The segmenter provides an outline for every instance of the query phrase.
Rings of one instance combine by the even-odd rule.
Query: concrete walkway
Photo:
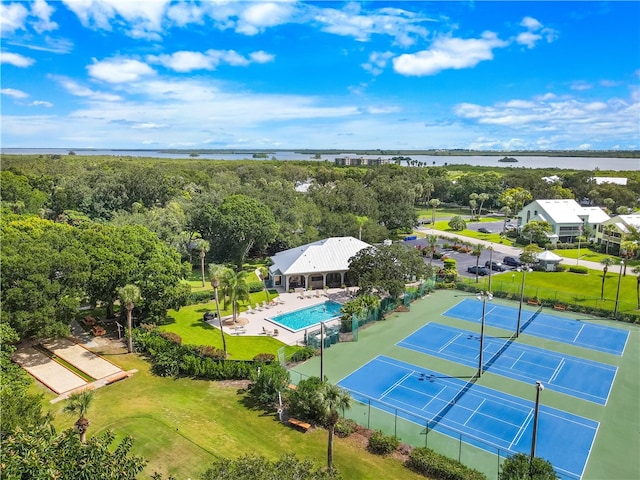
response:
[[[281,314],[316,305],[320,305],[329,300],[344,303],[348,298],[343,289],[336,288],[325,291],[311,292],[307,292],[303,299],[300,293],[280,293],[277,298],[278,302],[274,305],[269,306],[260,310],[253,308],[251,313],[245,311],[238,315],[238,321],[234,324],[231,316],[223,317],[222,322],[224,332],[228,335],[240,335],[257,336],[264,335],[273,336],[284,343],[290,345],[302,345],[304,341],[304,330],[294,332],[274,323],[270,319]],[[219,320],[215,319],[207,322],[216,328],[220,328]],[[327,327],[340,324],[340,319],[324,323]],[[316,330],[320,327],[316,326],[310,327],[310,330]],[[274,335],[276,329],[278,334]]]
[[[471,242],[482,245],[486,248],[490,246],[496,251],[508,256],[519,257],[522,252],[521,248],[473,238],[450,232],[445,232],[433,229],[420,227],[415,230],[426,235],[435,235],[447,238],[456,238],[462,241]],[[598,262],[583,260],[578,261],[574,258],[569,258],[563,257],[561,263],[569,266],[576,265],[584,266],[591,269],[603,271],[603,265]],[[620,273],[621,265],[609,265],[609,273]]]

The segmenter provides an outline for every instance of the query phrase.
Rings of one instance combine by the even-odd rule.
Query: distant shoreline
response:
[[[63,148],[57,147],[38,148],[28,147],[7,147],[2,149],[2,153],[10,154],[4,150],[38,150],[49,151],[53,150],[83,152],[103,151],[118,152],[128,151],[135,152],[155,152],[173,154],[244,154],[248,155],[259,154],[274,154],[282,152],[296,153],[307,155],[321,154],[328,155],[378,155],[382,156],[399,155],[407,156],[414,155],[423,155],[443,157],[478,156],[510,156],[514,157],[523,156],[558,157],[598,157],[621,158],[640,158],[640,150],[520,150],[516,151],[508,150],[475,150],[453,149],[401,150],[373,149],[369,150],[334,149],[188,149],[147,149],[125,148],[79,148],[67,147]]]

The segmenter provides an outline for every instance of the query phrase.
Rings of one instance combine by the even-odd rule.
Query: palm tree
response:
[[[478,195],[478,199],[480,202],[480,204],[478,210],[478,215],[481,215],[484,202],[488,200],[490,197],[490,195],[486,193],[481,193],[479,194]]]
[[[604,289],[606,277],[609,267],[615,263],[614,259],[610,257],[604,257],[600,262],[603,266],[604,264],[603,271],[602,281],[601,288],[601,299],[604,299]]]
[[[219,300],[218,293],[218,289],[220,285],[222,273],[226,270],[224,266],[212,264],[209,265],[209,269],[211,280],[211,284],[214,289],[215,298],[216,302],[216,310],[220,328],[223,346],[223,350],[225,353],[226,358],[227,351],[226,340],[223,329],[223,325],[220,312]]]
[[[270,301],[269,292],[266,283],[266,279],[268,278],[269,274],[269,270],[267,267],[263,266],[259,267],[259,271],[266,297],[266,301],[268,302]]]
[[[430,206],[431,204],[432,210],[432,226],[435,222],[436,214],[436,209],[441,203],[440,199],[434,198],[429,201]]]
[[[427,241],[430,248],[430,262],[428,263],[432,264],[433,257],[438,243],[439,237],[436,235],[427,235]]]
[[[201,269],[202,287],[205,288],[205,267],[204,269],[205,261],[205,257],[210,248],[210,243],[202,238],[195,240],[194,245],[194,250],[198,250],[201,262]]]
[[[250,298],[247,280],[248,273],[244,271],[236,272],[230,269],[226,269],[220,279],[225,293],[232,305],[233,318],[234,324],[236,320],[240,301],[248,302]]]
[[[328,439],[327,462],[328,470],[333,470],[333,439],[336,425],[339,420],[339,410],[342,409],[350,408],[351,404],[351,398],[348,392],[342,390],[335,385],[324,382],[319,392],[319,405],[322,410],[321,414],[325,421],[328,429]]]
[[[606,254],[610,253],[608,251],[611,237],[614,232],[615,232],[616,228],[614,225],[605,225],[603,229],[603,232],[606,238],[605,248],[605,252]]]
[[[94,392],[90,390],[85,390],[83,391],[74,393],[69,397],[63,410],[68,413],[77,413],[79,416],[78,420],[74,423],[75,428],[79,435],[81,443],[86,443],[86,432],[90,424],[89,420],[85,417],[92,401]]]
[[[368,221],[368,217],[364,216],[356,216],[356,223],[358,227],[359,231],[359,240],[362,240],[362,231],[363,227],[366,223]]]
[[[133,353],[132,330],[133,327],[132,322],[132,311],[137,303],[138,304],[142,300],[140,288],[137,285],[129,284],[118,289],[118,296],[121,304],[127,311],[128,346],[128,352]]]
[[[476,283],[480,282],[479,281],[479,259],[484,248],[483,244],[478,243],[472,253],[476,258]]]
[[[500,210],[504,215],[503,232],[507,231],[506,230],[507,221],[508,217],[511,213],[511,209],[510,207],[505,205]]]

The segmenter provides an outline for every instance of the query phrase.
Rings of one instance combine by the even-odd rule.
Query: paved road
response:
[[[480,240],[449,232],[444,232],[429,228],[419,227],[415,231],[429,235],[437,235],[442,237],[457,238],[463,241],[473,241],[474,243],[481,244],[485,247],[493,246],[494,252],[499,252],[505,255],[519,257],[523,249],[517,247],[513,247],[499,243]],[[597,262],[583,260],[579,260],[578,264],[594,270],[603,270],[603,265]],[[576,259],[563,257],[562,263],[569,265],[576,265]],[[609,267],[609,273],[619,273],[621,266],[619,265],[613,265]]]

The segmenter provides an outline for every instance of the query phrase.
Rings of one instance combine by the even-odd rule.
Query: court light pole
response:
[[[531,447],[530,462],[529,466],[530,474],[531,479],[533,475],[533,461],[535,457],[537,434],[538,415],[539,409],[539,402],[540,392],[544,390],[544,387],[540,381],[536,381],[536,396],[534,413],[533,424],[532,442]]]
[[[324,381],[324,326],[324,322],[320,322],[320,375],[321,383],[325,382]]]
[[[520,333],[521,322],[523,301],[524,294],[525,280],[526,273],[533,270],[527,266],[523,268],[518,267],[517,270],[518,272],[522,272],[522,276],[520,296],[518,314],[517,319],[516,334],[516,338],[518,338]]]
[[[479,358],[478,371],[478,377],[481,377],[483,370],[483,357],[484,335],[485,320],[486,310],[486,301],[492,299],[493,295],[489,292],[480,292],[477,296],[478,300],[482,300],[483,304],[482,309],[481,325],[480,342]]]
[[[625,261],[621,259],[620,263],[619,276],[617,286],[616,298],[615,303],[614,314],[614,318],[617,318],[617,316],[619,308],[619,298],[621,282],[622,274]]]

